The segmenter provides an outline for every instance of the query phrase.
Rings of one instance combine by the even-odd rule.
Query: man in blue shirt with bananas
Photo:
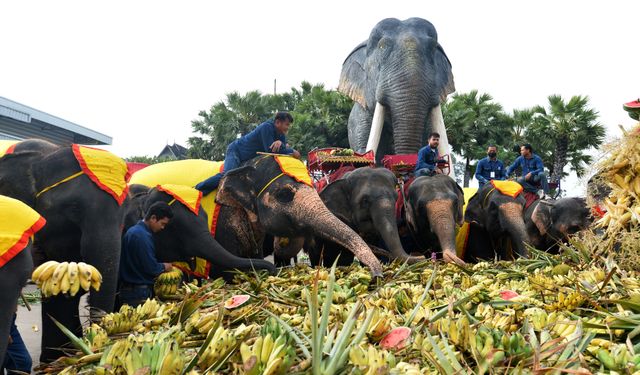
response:
[[[492,180],[504,180],[506,175],[503,162],[497,159],[497,147],[494,145],[489,145],[487,151],[487,157],[479,161],[476,168],[475,177],[478,181],[480,189],[485,184]]]
[[[415,177],[426,176],[432,176],[443,172],[437,167],[438,157],[438,149],[440,136],[439,133],[434,132],[429,135],[428,144],[420,149],[418,153],[417,162],[414,171]]]
[[[255,157],[259,152],[285,154],[300,158],[300,152],[288,147],[286,140],[286,135],[291,123],[293,123],[293,117],[288,112],[278,112],[273,120],[267,120],[261,124],[249,133],[231,143],[228,147],[225,156],[223,171],[197,184],[195,188],[203,193],[203,196],[208,194],[217,188],[222,178],[226,172],[239,167],[242,163]]]
[[[510,176],[518,167],[522,167],[522,175],[517,180],[523,187],[525,191],[536,193],[538,192],[538,185],[540,185],[544,193],[543,197],[549,194],[549,187],[546,174],[544,172],[544,166],[541,158],[533,152],[532,146],[529,144],[523,144],[520,149],[521,154],[507,170],[507,176]]]

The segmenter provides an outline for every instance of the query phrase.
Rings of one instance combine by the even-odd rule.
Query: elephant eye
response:
[[[292,201],[295,195],[295,190],[291,187],[287,185],[277,191],[274,195],[277,200],[282,203],[288,203]]]

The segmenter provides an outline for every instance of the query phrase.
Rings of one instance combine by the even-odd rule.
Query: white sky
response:
[[[0,5],[0,95],[114,137],[113,146],[106,147],[120,156],[157,155],[167,142],[185,145],[191,133],[190,120],[232,91],[273,91],[274,77],[281,93],[305,80],[336,88],[343,60],[357,44],[366,39],[374,25],[383,18],[423,17],[435,24],[440,41],[452,63],[457,93],[475,89],[489,93],[508,110],[546,103],[547,96],[556,92],[567,98],[577,94],[590,96],[592,106],[600,112],[600,122],[607,127],[609,136],[618,136],[617,125],[631,126],[633,122],[620,106],[640,96],[640,48],[637,40],[640,12],[640,1],[439,1],[226,1],[44,1],[4,0]]]

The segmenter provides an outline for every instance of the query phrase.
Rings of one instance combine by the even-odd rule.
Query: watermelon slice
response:
[[[411,329],[407,327],[397,327],[389,332],[380,342],[381,348],[386,349],[401,349],[407,345],[409,338],[411,334]]]
[[[519,296],[519,294],[517,292],[509,290],[504,290],[499,292],[502,299],[506,300],[510,300],[511,299]]]
[[[640,120],[640,99],[638,99],[624,104],[623,109],[628,112],[628,114],[632,119],[636,120]]]
[[[234,295],[225,301],[224,306],[225,308],[229,309],[233,309],[238,307],[244,304],[250,299],[250,295]]]

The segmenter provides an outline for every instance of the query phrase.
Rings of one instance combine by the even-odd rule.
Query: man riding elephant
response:
[[[223,176],[230,170],[237,168],[245,162],[254,158],[258,152],[292,155],[299,159],[301,153],[288,147],[286,140],[286,135],[291,124],[294,121],[292,116],[286,112],[278,112],[273,120],[268,120],[259,125],[256,129],[231,143],[227,148],[225,155],[224,166],[222,171],[196,185],[195,188],[202,191],[203,195],[207,195],[217,188]]]

